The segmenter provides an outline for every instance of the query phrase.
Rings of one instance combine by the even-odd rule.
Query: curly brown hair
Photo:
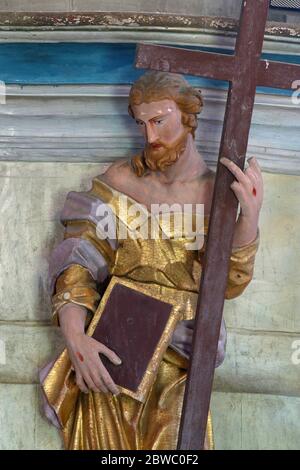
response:
[[[203,100],[200,90],[192,87],[181,75],[167,72],[161,72],[151,71],[142,76],[132,85],[129,96],[128,112],[131,117],[135,118],[133,111],[132,106],[166,99],[172,100],[175,102],[182,113],[182,124],[186,127],[190,129],[189,131],[195,139],[195,133],[198,123],[197,115],[201,113],[203,106]],[[131,161],[133,169],[138,176],[143,176],[147,168],[143,154],[133,157]]]

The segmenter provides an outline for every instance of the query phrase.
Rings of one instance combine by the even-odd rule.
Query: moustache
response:
[[[144,156],[145,162],[148,168],[152,170],[158,170],[163,171],[169,166],[175,163],[179,158],[182,152],[185,150],[188,131],[186,129],[179,138],[171,145],[164,144],[159,141],[149,144],[145,145]]]
[[[160,142],[156,142],[151,144],[146,144],[145,148],[151,151],[166,149],[166,151],[170,147]]]

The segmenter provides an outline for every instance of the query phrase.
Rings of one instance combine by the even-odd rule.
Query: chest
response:
[[[160,185],[150,182],[146,184],[144,183],[132,187],[130,196],[143,205],[150,211],[156,205],[164,205],[169,206],[170,211],[176,211],[180,208],[182,211],[186,205],[193,205],[193,213],[196,209],[196,205],[204,205],[204,213],[209,215],[210,211],[213,191],[213,186],[209,181],[200,183],[198,182],[193,182],[189,184],[167,185]]]

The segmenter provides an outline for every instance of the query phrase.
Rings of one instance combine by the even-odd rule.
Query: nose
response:
[[[147,143],[151,144],[155,142],[157,140],[158,136],[155,128],[152,123],[147,123],[146,126],[146,135]]]

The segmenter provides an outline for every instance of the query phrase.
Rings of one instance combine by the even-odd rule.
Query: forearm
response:
[[[72,303],[68,303],[61,307],[58,313],[60,326],[65,340],[69,343],[78,335],[85,333],[85,326],[87,314],[87,310],[85,307],[77,305]]]
[[[228,278],[227,282],[227,286],[225,294],[225,299],[231,299],[240,295],[245,289],[250,282],[253,276],[255,259],[259,244],[259,234],[257,225],[252,233],[247,232],[247,238],[239,238],[238,242],[240,245],[233,246],[232,252],[230,257]],[[248,234],[250,233],[251,237]]]
[[[240,248],[245,246],[251,243],[256,239],[258,230],[258,216],[250,218],[240,215],[236,224],[234,233],[233,244],[233,249]]]

